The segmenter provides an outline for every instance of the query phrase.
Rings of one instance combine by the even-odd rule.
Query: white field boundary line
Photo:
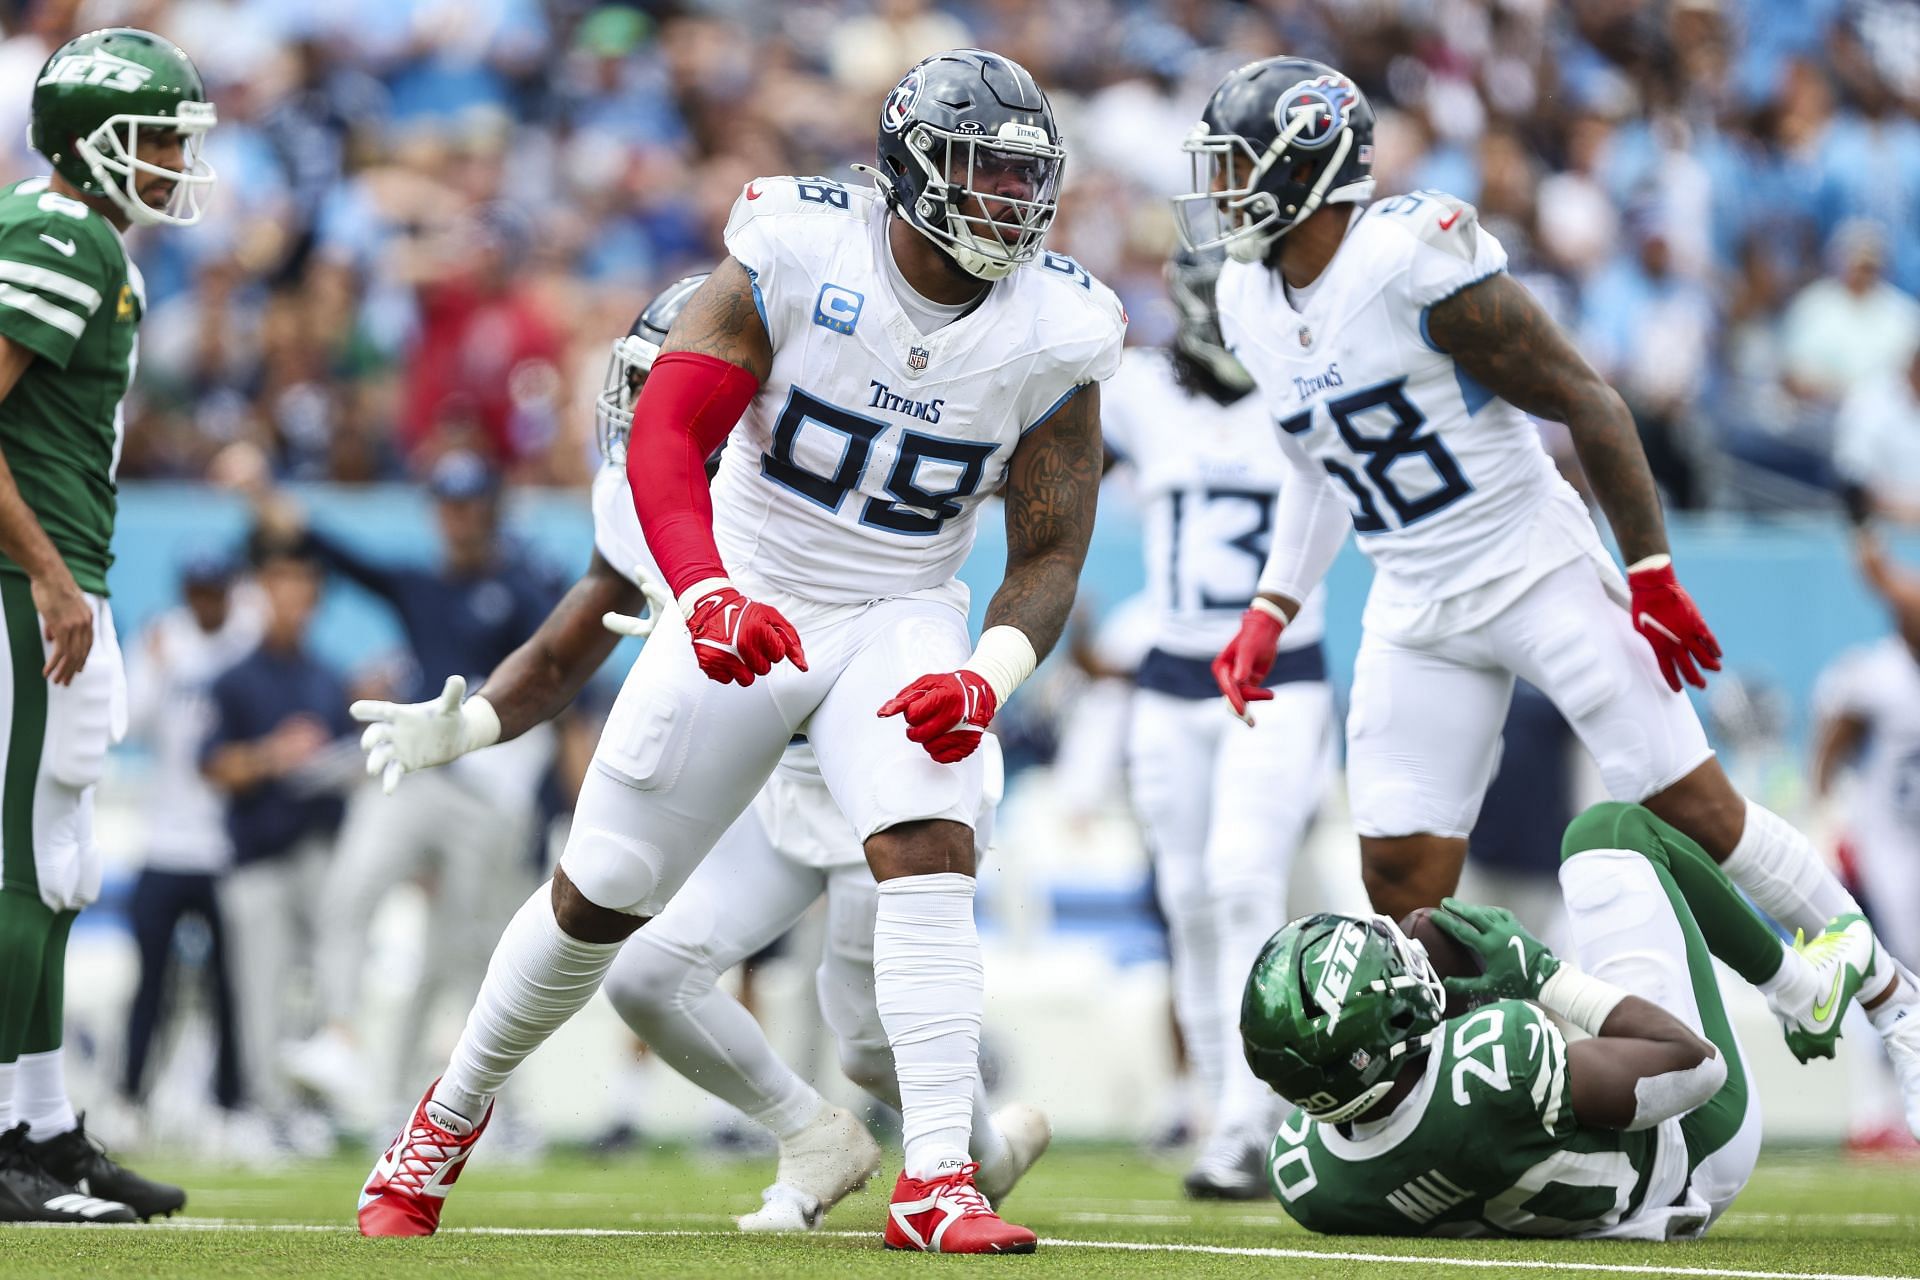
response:
[[[1849,1273],[1768,1271],[1721,1268],[1516,1259],[1480,1259],[1423,1255],[1154,1242],[1079,1240],[1042,1237],[1040,1243],[1052,1248],[1099,1249],[1127,1252],[1177,1253],[1284,1260],[1310,1260],[1465,1268],[1701,1277],[1711,1280],[1920,1280],[1916,1277]],[[95,1224],[86,1230],[215,1232],[219,1231],[347,1234],[356,1229],[348,1224],[271,1223],[181,1217],[143,1224]],[[459,1227],[440,1230],[441,1236],[691,1238],[720,1238],[734,1233],[674,1229]],[[874,1231],[820,1231],[816,1236],[843,1239],[872,1239]],[[11,1224],[72,1231],[70,1224]]]

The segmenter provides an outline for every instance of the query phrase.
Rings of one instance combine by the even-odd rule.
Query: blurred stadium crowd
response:
[[[198,61],[221,114],[209,155],[223,177],[209,226],[138,246],[151,297],[122,477],[196,477],[220,445],[248,438],[267,448],[281,477],[355,483],[416,476],[447,447],[474,447],[526,484],[578,485],[594,466],[590,406],[608,342],[658,283],[714,261],[727,211],[742,183],[761,173],[843,173],[871,153],[875,106],[905,65],[937,48],[977,42],[1022,60],[1051,93],[1070,133],[1067,204],[1051,240],[1117,289],[1132,310],[1134,343],[1162,342],[1172,326],[1159,275],[1173,233],[1164,197],[1188,184],[1179,141],[1222,71],[1281,50],[1327,60],[1358,80],[1378,110],[1381,194],[1433,185],[1466,197],[1632,405],[1670,500],[1679,507],[1808,505],[1833,483],[1834,422],[1912,414],[1920,400],[1920,302],[1920,8],[1904,0],[1054,0],[933,4],[927,0],[722,0],[596,6],[573,0],[43,0],[4,6],[0,70],[17,85],[70,33],[112,23],[142,24],[178,40]],[[22,91],[0,104],[0,177],[32,173]],[[1839,449],[1847,470],[1874,472],[1881,433]]]
[[[1885,516],[1920,525],[1920,9],[1912,0],[977,0],[742,0],[594,5],[578,0],[0,0],[0,175],[5,183],[45,169],[23,143],[32,73],[72,33],[135,24],[174,38],[196,59],[221,115],[208,150],[221,182],[207,221],[189,233],[133,237],[149,296],[120,472],[123,481],[215,479],[252,492],[261,526],[294,522],[265,476],[235,477],[233,459],[264,457],[274,482],[424,482],[435,500],[444,576],[497,562],[513,618],[450,625],[413,578],[318,543],[323,566],[367,587],[401,618],[414,663],[384,684],[356,671],[354,692],[425,698],[441,672],[491,670],[561,589],[498,545],[499,483],[582,489],[598,463],[592,412],[611,341],[662,283],[714,263],[730,204],[756,175],[832,173],[871,158],[878,104],[908,64],[938,48],[977,43],[1020,59],[1050,92],[1069,136],[1068,186],[1049,246],[1077,257],[1128,304],[1132,343],[1165,343],[1175,322],[1161,279],[1174,231],[1166,198],[1190,185],[1180,142],[1224,70],[1282,51],[1330,61],[1365,88],[1377,112],[1379,194],[1436,186],[1475,202],[1514,265],[1630,403],[1671,506],[1716,509],[1820,507],[1848,480],[1866,484]],[[179,824],[234,824],[224,807],[253,787],[289,787],[311,805],[300,831],[235,835],[239,875],[229,875],[219,839],[143,851],[147,876],[125,900],[145,962],[128,1029],[121,1092],[141,1096],[179,917],[212,910],[213,880],[253,881],[272,952],[232,937],[238,988],[205,997],[223,1031],[214,1072],[222,1105],[277,1104],[292,1083],[343,1096],[359,1076],[363,1047],[345,1042],[360,940],[317,937],[328,913],[366,929],[372,898],[409,875],[444,890],[458,870],[349,839],[360,763],[336,683],[293,716],[274,677],[230,691],[236,722],[258,709],[261,732],[183,721],[178,742],[148,741],[159,789],[190,805],[210,754],[238,741],[270,761]],[[277,626],[300,649],[320,590],[303,555],[265,597],[228,556],[182,566],[183,604],[129,646],[149,690],[200,685]],[[441,894],[428,906],[437,927],[490,941],[539,864],[537,830],[568,802],[594,728],[565,722],[510,785],[483,788],[511,892],[478,906]],[[1514,903],[1540,868],[1500,849],[1549,850],[1574,802],[1566,727],[1523,698],[1509,731],[1533,748],[1516,750],[1511,831],[1475,831],[1476,851]],[[1043,722],[1080,707],[1079,744],[1114,741],[1087,676],[1124,701],[1123,664],[1088,642],[1079,665],[1024,698]],[[1035,748],[1016,717],[1002,726],[1012,765],[1059,752],[1068,821],[1091,822],[1115,784],[1111,749],[1075,772],[1075,731]],[[331,971],[341,992],[301,1025],[266,1026],[295,970]],[[478,981],[485,948],[419,980],[445,998]],[[234,651],[191,671],[180,657],[220,634]],[[1144,908],[1133,883],[1091,909]],[[371,854],[323,867],[335,842]]]

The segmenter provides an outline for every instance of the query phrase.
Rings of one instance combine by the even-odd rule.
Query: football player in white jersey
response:
[[[1868,583],[1885,602],[1898,633],[1847,651],[1822,674],[1814,699],[1818,721],[1814,765],[1815,793],[1829,795],[1839,771],[1851,764],[1859,774],[1845,822],[1856,856],[1859,877],[1886,946],[1905,964],[1920,963],[1920,576],[1893,563],[1875,535],[1862,534],[1859,558]]]
[[[1064,156],[1048,102],[1024,69],[997,54],[959,49],[914,66],[882,104],[874,188],[860,191],[823,178],[765,178],[746,184],[725,232],[729,255],[688,302],[647,379],[635,416],[628,465],[642,529],[677,602],[629,673],[584,783],[561,867],[507,927],[453,1058],[364,1186],[358,1223],[366,1234],[428,1234],[508,1075],[597,990],[623,940],[658,912],[770,776],[793,733],[806,733],[831,796],[861,838],[878,886],[874,947],[875,994],[900,1083],[906,1155],[884,1231],[889,1247],[942,1252],[1031,1252],[1037,1237],[999,1217],[976,1185],[968,1146],[984,984],[971,900],[983,763],[975,749],[994,712],[1059,638],[1087,548],[1100,472],[1098,384],[1116,369],[1126,321],[1117,299],[1072,260],[1043,252]],[[1009,559],[979,644],[969,653],[965,587],[954,578],[970,547],[979,503],[1003,490]],[[710,491],[702,464],[722,439],[729,443]]]
[[[1699,667],[1718,670],[1719,646],[1674,574],[1658,497],[1630,414],[1526,290],[1505,271],[1506,253],[1461,200],[1421,191],[1370,205],[1373,112],[1351,80],[1316,61],[1270,57],[1226,76],[1185,146],[1195,160],[1195,191],[1176,200],[1187,242],[1228,251],[1217,295],[1224,337],[1257,382],[1298,479],[1284,487],[1260,591],[1214,671],[1235,711],[1269,695],[1258,687],[1284,631],[1352,528],[1375,567],[1347,723],[1349,794],[1375,909],[1397,917],[1453,893],[1475,818],[1497,758],[1500,727],[1516,674],[1547,693],[1593,754],[1614,799],[1641,804],[1700,843],[1763,909],[1810,936],[1857,906],[1799,831],[1736,792],[1712,754],[1681,681],[1704,686]],[[1920,1126],[1920,986],[1882,949],[1860,999],[1903,1070],[1909,1122]],[[1601,545],[1590,516],[1540,446],[1527,414],[1564,423],[1629,567],[1625,581]],[[1799,1053],[1831,1052],[1841,1012],[1823,991],[1769,991]]]
[[[802,1230],[817,1227],[828,1209],[872,1176],[881,1150],[855,1116],[830,1104],[777,1057],[751,1014],[716,983],[725,972],[778,939],[821,896],[828,898],[829,936],[818,974],[819,1005],[849,1078],[897,1108],[898,1089],[874,997],[872,958],[876,887],[859,841],[829,796],[809,746],[799,741],[788,748],[767,784],[659,917],[622,950],[606,980],[608,999],[630,1028],[676,1071],[768,1127],[779,1142],[780,1169],[759,1210],[739,1219],[745,1230]],[[464,729],[491,711],[510,740],[568,703],[604,661],[619,635],[645,636],[670,602],[641,533],[628,487],[626,457],[634,401],[673,321],[706,274],[676,280],[649,303],[614,349],[596,409],[603,463],[592,484],[595,550],[587,571],[542,627],[464,704],[458,678],[442,698],[421,704],[355,703],[353,713],[371,725],[363,740],[370,769],[391,789],[408,772],[442,765],[489,742],[489,732]],[[1051,1134],[1044,1114],[1017,1103],[991,1115],[982,1089],[974,1097],[972,1141],[981,1163],[979,1181],[995,1199],[1007,1193],[1044,1150]],[[974,838],[984,854],[1001,789],[998,744],[989,735],[982,742],[988,772]],[[636,613],[644,591],[653,616]]]
[[[1209,661],[1232,636],[1264,565],[1277,497],[1289,470],[1252,379],[1221,343],[1212,297],[1223,254],[1176,253],[1166,272],[1180,323],[1169,349],[1130,349],[1103,397],[1101,426],[1110,457],[1133,471],[1144,517],[1151,646],[1137,669],[1127,748],[1130,795],[1153,855],[1157,896],[1168,925],[1175,1011],[1190,1060],[1212,1111],[1207,1135],[1183,1185],[1194,1198],[1250,1199],[1265,1195],[1265,1151],[1278,1118],[1274,1094],[1252,1073],[1238,1047],[1237,1021],[1246,975],[1267,939],[1286,921],[1285,896],[1292,857],[1323,795],[1331,763],[1332,701],[1321,646],[1323,605],[1317,590],[1282,638],[1265,682],[1276,708],[1247,732],[1219,713]]]

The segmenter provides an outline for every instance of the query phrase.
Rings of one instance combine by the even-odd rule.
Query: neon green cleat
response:
[[[1811,1003],[1805,1011],[1782,1011],[1787,1046],[1802,1064],[1816,1057],[1833,1058],[1842,1018],[1874,962],[1876,945],[1870,925],[1860,913],[1849,913],[1835,917],[1820,934],[1809,940],[1797,932],[1793,949],[1815,969],[1818,979]]]

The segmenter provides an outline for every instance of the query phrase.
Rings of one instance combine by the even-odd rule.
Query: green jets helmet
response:
[[[55,171],[86,194],[110,198],[134,224],[188,225],[198,221],[216,175],[199,154],[216,116],[197,71],[183,50],[156,35],[133,28],[107,28],[78,36],[57,49],[40,71],[32,98],[29,143],[52,163]],[[178,133],[182,147],[180,168],[167,167],[139,157],[142,131]],[[164,207],[155,208],[141,198],[138,188],[160,177],[175,184]]]
[[[1443,1017],[1446,990],[1422,948],[1386,916],[1349,916],[1321,913],[1294,920],[1268,940],[1250,973],[1241,1008],[1241,1029],[1245,1055],[1254,1074],[1317,1120],[1333,1124],[1360,1115],[1386,1094],[1410,1058],[1424,1048]]]

